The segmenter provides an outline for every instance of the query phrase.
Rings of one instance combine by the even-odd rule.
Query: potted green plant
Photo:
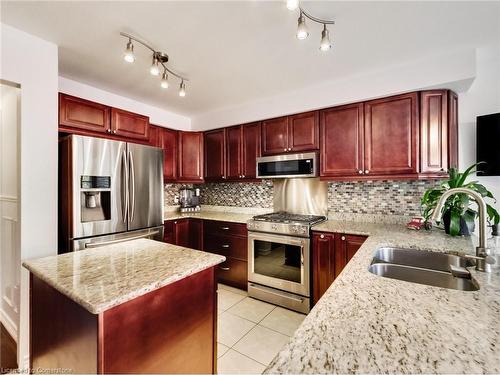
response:
[[[442,219],[446,233],[453,236],[462,235],[468,236],[474,229],[474,223],[478,213],[474,206],[474,200],[470,198],[468,194],[455,194],[448,199],[443,207],[442,215]],[[470,174],[475,173],[475,168],[480,162],[469,167],[462,173],[458,172],[456,168],[450,168],[448,180],[444,181],[437,187],[429,189],[425,192],[421,200],[421,205],[423,209],[424,220],[429,221],[439,199],[444,192],[450,189],[460,187],[467,188],[476,191],[484,198],[489,198],[496,202],[491,192],[487,190],[484,186],[476,181],[466,181]],[[491,225],[498,225],[500,221],[500,215],[491,205],[487,204],[487,212],[489,221]]]

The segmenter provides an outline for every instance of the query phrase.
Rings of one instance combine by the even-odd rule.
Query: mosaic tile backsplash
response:
[[[328,182],[328,207],[329,215],[343,215],[347,214],[364,215],[391,215],[405,217],[420,215],[420,199],[426,189],[437,185],[440,181],[428,180],[419,180],[397,181],[386,180],[382,181],[334,182]],[[202,205],[223,206],[273,208],[273,189],[271,180],[259,183],[209,183],[196,186],[201,189]],[[175,184],[167,184],[165,188],[165,205],[169,206],[174,205],[174,196],[178,194],[179,188],[187,185]]]

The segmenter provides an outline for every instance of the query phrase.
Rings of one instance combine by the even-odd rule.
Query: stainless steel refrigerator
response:
[[[138,238],[149,238],[161,240],[163,236],[163,155],[160,148],[118,141],[75,135],[70,135],[59,140],[59,253],[97,247]]]

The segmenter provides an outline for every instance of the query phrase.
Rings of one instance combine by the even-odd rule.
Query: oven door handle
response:
[[[300,246],[301,252],[301,264],[303,267],[304,263],[304,245],[302,245]]]

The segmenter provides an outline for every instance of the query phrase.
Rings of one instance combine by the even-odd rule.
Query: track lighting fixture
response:
[[[150,68],[150,74],[154,76],[159,76],[162,68],[163,68],[163,72],[161,76],[160,87],[166,90],[169,86],[168,73],[180,80],[179,96],[183,97],[186,96],[186,86],[185,82],[189,81],[187,78],[182,76],[165,65],[170,60],[167,54],[156,50],[149,45],[148,43],[127,33],[120,32],[120,35],[128,39],[123,56],[125,61],[131,63],[135,62],[135,58],[133,41],[143,46],[152,52],[152,64]]]
[[[186,96],[186,92],[185,85],[184,81],[182,80],[180,84],[179,92],[179,96],[181,97],[185,97]]]
[[[296,36],[299,40],[303,40],[307,38],[309,34],[308,28],[306,24],[306,18],[312,21],[323,25],[323,29],[321,34],[320,49],[322,51],[327,51],[331,49],[332,45],[330,38],[329,31],[326,26],[335,24],[335,21],[331,20],[326,20],[315,17],[310,14],[303,9],[300,5],[299,0],[286,0],[287,8],[290,10],[294,10],[298,8],[300,12],[298,20],[298,24],[297,29]]]
[[[299,7],[299,0],[287,0],[286,3],[287,8],[292,11],[295,10]]]
[[[150,74],[154,76],[158,76],[160,73],[158,57],[157,58],[156,54],[153,54],[153,58],[151,67],[150,68]]]
[[[133,43],[132,45],[132,41],[129,37],[129,40],[126,46],[126,48],[124,52],[124,60],[127,62],[132,63],[135,61],[134,48]]]
[[[321,40],[320,45],[320,50],[325,52],[329,50],[332,46],[329,36],[329,32],[325,25],[322,26],[324,26],[323,28]]]
[[[309,32],[307,26],[305,22],[305,18],[301,11],[299,18],[298,19],[298,24],[297,33],[296,35],[299,40],[302,40],[307,38],[309,34]]]
[[[169,87],[168,76],[166,70],[165,70],[162,76],[161,82],[160,85],[162,88],[167,89]]]

